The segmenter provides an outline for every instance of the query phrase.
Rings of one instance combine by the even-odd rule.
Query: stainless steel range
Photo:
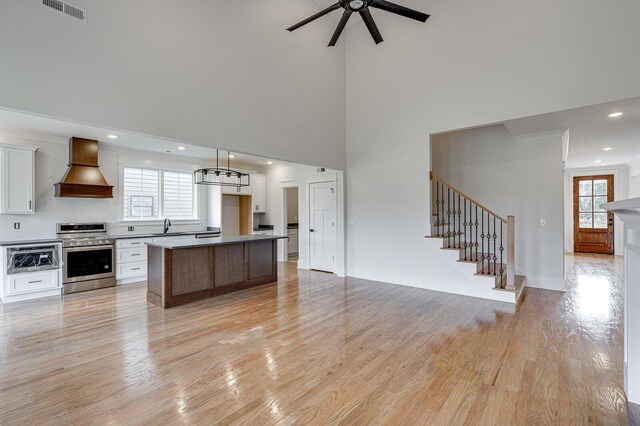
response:
[[[106,223],[69,223],[57,225],[57,235],[63,242],[63,286],[65,294],[114,286],[116,285],[115,272],[115,240],[107,236]]]

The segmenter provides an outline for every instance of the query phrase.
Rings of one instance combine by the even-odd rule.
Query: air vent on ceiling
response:
[[[83,22],[86,22],[86,10],[80,8],[65,1],[57,0],[42,0],[42,5],[47,7]]]

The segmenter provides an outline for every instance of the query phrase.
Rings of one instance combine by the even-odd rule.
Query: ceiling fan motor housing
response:
[[[340,6],[343,8],[352,12],[356,12],[360,11],[369,7],[373,0],[339,0]]]

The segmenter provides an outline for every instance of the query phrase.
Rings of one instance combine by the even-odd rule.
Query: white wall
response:
[[[335,180],[337,189],[337,239],[338,245],[337,249],[336,274],[344,276],[345,272],[344,205],[344,180],[343,173],[330,170],[318,173],[315,167],[299,165],[288,165],[271,168],[267,173],[267,211],[264,223],[274,225],[274,235],[288,235],[285,226],[286,218],[283,212],[284,204],[284,192],[283,187],[290,186],[297,186],[298,190],[299,256],[298,267],[304,269],[309,269],[309,245],[308,190],[307,186],[310,181],[324,181]],[[278,253],[278,260],[286,260],[283,242],[279,240]]]
[[[564,185],[564,196],[565,198],[564,213],[565,251],[571,253],[574,251],[574,213],[573,190],[573,178],[577,176],[606,175],[614,175],[614,201],[617,201],[629,198],[629,185],[628,168],[625,166],[616,166],[614,167],[594,167],[565,170]],[[614,255],[624,256],[624,224],[619,217],[614,216]]]
[[[73,4],[88,9],[87,25],[56,14],[36,0],[2,0],[0,5],[0,56],[5,66],[0,67],[0,106],[103,127],[127,130],[280,159],[341,169],[345,166],[345,50],[342,40],[334,49],[325,47],[337,21],[327,17],[293,33],[284,29],[319,10],[319,6],[310,0],[194,0],[187,2],[164,0],[109,1],[97,0],[74,0]]]
[[[173,167],[192,171],[198,166],[182,158],[171,156],[151,155],[147,153],[138,153],[130,151],[115,151],[107,149],[101,144],[99,155],[100,169],[109,184],[114,186],[114,199],[54,198],[54,184],[60,181],[67,169],[68,159],[68,143],[61,137],[58,142],[39,140],[27,140],[0,136],[0,142],[18,145],[28,145],[40,147],[36,154],[36,168],[35,193],[36,215],[0,215],[0,240],[11,241],[31,239],[54,238],[56,234],[56,224],[68,222],[107,222],[109,231],[112,235],[162,232],[162,225],[158,224],[143,226],[136,222],[134,232],[128,232],[126,225],[118,224],[119,159],[124,158],[135,160],[141,165],[158,166],[169,164]],[[172,231],[186,231],[206,229],[207,212],[206,207],[207,201],[206,190],[199,186],[198,193],[201,223],[180,225],[175,221]],[[20,230],[14,230],[14,222],[21,223]]]
[[[347,29],[347,147],[348,275],[420,286],[464,278],[443,266],[441,257],[424,238],[429,222],[429,135],[443,132],[640,95],[640,24],[640,3],[631,1],[602,2],[598,0],[543,0],[534,2],[522,0],[445,1],[405,0],[402,5],[424,10],[432,15],[425,25],[382,12],[375,15],[385,41],[376,47],[363,25],[353,25]]]
[[[431,142],[432,169],[434,174],[502,216],[514,215],[516,219],[516,274],[527,276],[527,285],[564,291],[563,218],[563,183],[562,140],[560,136],[551,136],[525,142],[516,141],[501,124],[487,127],[433,136]],[[540,227],[540,219],[545,219],[546,226]]]
[[[640,176],[636,176],[629,179],[629,198],[633,198],[640,197]]]

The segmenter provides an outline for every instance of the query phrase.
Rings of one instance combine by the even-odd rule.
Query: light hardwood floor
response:
[[[291,263],[280,264],[280,283],[162,311],[146,302],[145,286],[138,284],[51,299],[3,306],[0,317],[0,425],[49,424],[379,424],[532,424],[626,424],[628,415],[622,385],[622,262],[618,257],[596,256],[568,256],[569,290],[565,293],[528,289],[519,306],[356,279],[343,279],[317,272],[298,272]]]

